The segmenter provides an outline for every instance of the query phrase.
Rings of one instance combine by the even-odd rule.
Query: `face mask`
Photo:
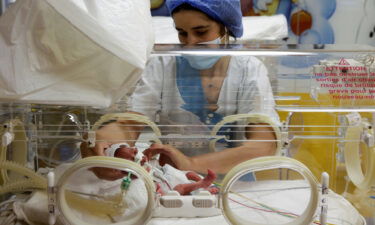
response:
[[[220,37],[216,39],[211,41],[203,42],[197,43],[200,44],[221,44],[221,39],[223,38]]]
[[[184,58],[187,59],[191,67],[192,67],[198,70],[202,70],[212,68],[215,63],[222,57],[218,56],[205,56],[187,55],[183,55]],[[220,37],[216,39],[211,41],[198,43],[199,44],[219,44],[221,43],[221,39]]]
[[[190,66],[198,70],[202,70],[212,68],[216,62],[220,59],[220,56],[205,56],[187,55],[182,56],[189,61]]]

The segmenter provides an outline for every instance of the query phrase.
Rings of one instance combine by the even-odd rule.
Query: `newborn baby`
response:
[[[134,147],[130,147],[128,144],[124,143],[110,145],[110,148],[106,149],[106,155],[125,159],[133,161],[138,163],[146,169],[151,175],[153,179],[156,183],[157,188],[157,192],[163,195],[167,192],[172,190],[176,191],[182,195],[188,195],[192,192],[201,188],[209,191],[210,193],[215,194],[218,192],[218,188],[214,187],[210,187],[216,178],[216,174],[210,170],[207,171],[207,176],[203,178],[195,172],[190,171],[188,172],[179,170],[167,164],[161,167],[156,160],[150,160]]]

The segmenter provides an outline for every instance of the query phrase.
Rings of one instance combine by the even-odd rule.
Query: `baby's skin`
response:
[[[219,191],[217,187],[211,187],[212,183],[216,180],[217,176],[213,171],[208,169],[207,174],[203,179],[195,172],[190,171],[186,173],[186,178],[195,182],[191,182],[193,183],[179,184],[172,188],[182,195],[187,195],[191,194],[191,192],[201,188],[209,191],[210,193],[215,194]],[[129,147],[125,145],[121,145],[115,152],[114,157],[126,159],[132,161],[136,161],[136,156],[138,152],[137,148]],[[143,166],[148,160],[146,156],[143,156],[141,160],[140,159],[140,164]],[[160,184],[157,184],[157,193],[164,194],[160,187]]]

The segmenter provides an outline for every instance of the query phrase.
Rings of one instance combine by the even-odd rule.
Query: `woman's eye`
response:
[[[202,36],[206,34],[208,32],[206,31],[198,31],[200,32],[196,32],[197,37],[198,36]]]
[[[187,33],[185,32],[178,32],[178,35],[181,36],[187,36]]]

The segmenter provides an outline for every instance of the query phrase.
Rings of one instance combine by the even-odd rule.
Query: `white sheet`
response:
[[[153,45],[153,34],[151,26],[150,0],[115,0],[111,1],[103,0],[27,0],[18,1],[0,17],[0,100],[5,101],[26,103],[91,106],[98,107],[108,107],[127,94],[131,92],[146,64]]]
[[[308,186],[304,181],[296,180],[294,181],[270,181],[258,182],[251,188],[254,190],[260,190],[251,194],[253,200],[257,200],[268,205],[288,205],[288,210],[295,212],[302,212],[306,204],[306,197],[309,191]],[[365,225],[364,219],[352,205],[345,199],[331,190],[327,197],[328,201],[328,223],[339,225]],[[229,224],[222,215],[204,218],[152,218],[147,225],[190,225],[194,224],[215,225],[225,225]],[[240,207],[235,210],[246,212],[239,215],[245,215],[249,218],[254,218],[253,222],[257,222],[261,224],[280,224],[280,216],[274,213],[264,212],[266,213],[260,213],[260,211],[246,209]],[[257,216],[262,214],[265,215],[268,222],[261,222]],[[316,218],[317,221],[320,218]]]
[[[308,186],[304,181],[295,180],[293,181],[268,181],[256,182],[251,188],[252,193],[250,194],[242,193],[250,196],[251,194],[253,200],[261,201],[261,202],[270,206],[277,207],[278,204],[284,206],[280,209],[285,209],[288,204],[288,210],[297,213],[302,211],[306,205],[306,197],[309,191]],[[364,219],[350,203],[341,196],[331,191],[330,191],[327,197],[328,203],[328,223],[338,225],[365,225]],[[229,224],[222,215],[202,218],[152,218],[146,225],[191,225],[195,224],[214,225],[225,225]],[[41,204],[33,204],[18,202],[19,210],[23,210],[22,215],[26,215],[30,221],[38,221],[37,225],[47,220],[48,216],[47,207],[46,196],[38,201]],[[280,216],[274,213],[257,210],[248,209],[242,207],[236,208],[241,205],[234,203],[236,207],[235,212],[239,212],[245,209],[247,212],[239,215],[246,215],[247,219],[251,219],[262,214],[266,216],[268,220],[260,224],[275,224],[279,224],[279,221],[274,218],[281,218]],[[137,205],[139,209],[143,208],[138,204],[142,202],[139,197]],[[39,215],[41,214],[45,215],[34,219],[34,215]],[[34,212],[37,207],[39,211],[37,214]],[[93,186],[91,187],[94,189],[97,187]],[[317,212],[321,209],[318,207]],[[237,188],[236,192],[240,192]],[[86,222],[89,218],[85,218]],[[117,224],[121,225],[121,221]],[[135,187],[138,188],[143,185]]]

